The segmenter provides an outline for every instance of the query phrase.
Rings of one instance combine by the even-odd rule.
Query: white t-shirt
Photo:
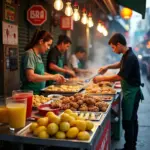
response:
[[[78,68],[78,65],[79,61],[75,54],[73,54],[72,56],[71,54],[70,63],[71,67],[74,68]]]

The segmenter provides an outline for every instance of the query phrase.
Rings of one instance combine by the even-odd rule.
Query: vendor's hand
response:
[[[100,82],[104,80],[104,77],[102,76],[97,76],[93,78],[93,82],[96,83]]]
[[[108,68],[107,66],[104,66],[100,68],[98,72],[99,74],[103,74],[107,72]]]
[[[85,73],[89,74],[93,73],[91,71],[87,69],[86,71],[85,69]]]
[[[65,82],[65,78],[61,75],[60,74],[56,74],[54,75],[53,76],[53,81],[54,79],[57,83],[61,83],[61,84]]]
[[[67,68],[66,73],[71,75],[72,77],[76,77],[75,72],[71,70],[68,70]]]

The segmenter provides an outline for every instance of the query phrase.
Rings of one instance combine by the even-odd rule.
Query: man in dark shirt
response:
[[[137,113],[140,99],[143,99],[142,90],[141,92],[140,85],[141,85],[140,72],[139,64],[138,60],[136,56],[133,52],[132,49],[127,47],[126,45],[126,41],[124,37],[124,36],[119,33],[117,33],[113,35],[109,41],[109,45],[112,47],[113,51],[114,52],[118,54],[123,54],[121,61],[111,65],[105,66],[100,68],[99,71],[100,74],[104,74],[108,69],[115,69],[120,68],[120,70],[118,74],[110,76],[98,76],[93,79],[94,83],[96,83],[102,81],[121,81],[121,85],[123,94],[122,107],[122,120],[123,128],[125,131],[125,139],[126,143],[124,144],[124,148],[120,150],[136,150],[136,144],[138,132],[138,120]]]
[[[69,48],[71,44],[71,42],[70,38],[65,35],[60,35],[56,46],[51,49],[48,54],[47,60],[47,64],[46,69],[47,67],[47,72],[53,74],[59,73],[63,75],[67,75],[66,74],[74,77],[75,75],[74,71],[70,69],[67,65],[66,53]]]
[[[140,70],[139,64],[138,60],[136,56],[133,52],[131,48],[130,47],[124,55],[123,55],[120,64],[121,62],[120,70],[118,74],[120,76],[126,80],[130,85],[135,86],[139,86],[141,85]]]

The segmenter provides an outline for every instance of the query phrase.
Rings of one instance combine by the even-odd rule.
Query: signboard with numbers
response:
[[[28,9],[27,14],[27,19],[31,24],[35,26],[39,26],[43,24],[47,19],[47,12],[42,5],[33,5]]]

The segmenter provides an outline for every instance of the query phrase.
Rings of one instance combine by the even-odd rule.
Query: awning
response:
[[[123,7],[127,7],[141,14],[142,14],[142,18],[144,19],[145,18],[146,6],[146,0],[116,0],[116,2],[120,5],[125,6]]]

